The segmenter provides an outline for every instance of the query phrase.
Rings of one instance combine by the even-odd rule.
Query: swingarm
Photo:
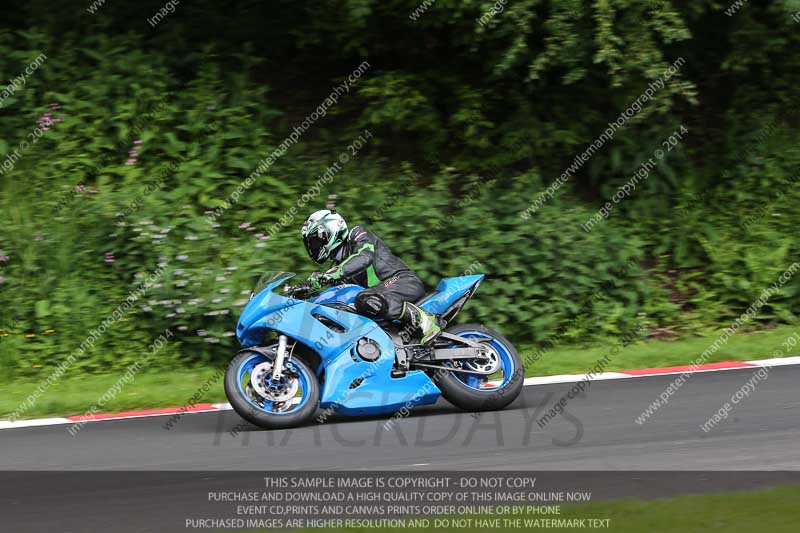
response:
[[[398,366],[408,368],[409,366],[456,371],[463,373],[486,375],[487,372],[475,369],[467,370],[458,362],[454,368],[440,364],[446,361],[471,360],[480,360],[489,358],[491,354],[491,349],[487,347],[485,341],[470,339],[456,336],[443,331],[437,338],[433,348],[417,344],[405,345],[397,348]]]

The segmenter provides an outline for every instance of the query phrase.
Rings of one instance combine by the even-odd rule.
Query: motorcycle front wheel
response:
[[[272,378],[272,366],[274,358],[259,352],[245,351],[236,356],[227,368],[224,383],[225,392],[229,402],[233,408],[241,417],[257,426],[268,429],[283,429],[298,426],[310,420],[318,406],[320,398],[320,388],[315,374],[304,362],[297,358],[285,362],[281,377],[276,383]],[[267,348],[273,353],[278,349],[276,345]]]

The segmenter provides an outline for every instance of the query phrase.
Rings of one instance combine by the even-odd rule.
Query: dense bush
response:
[[[5,373],[30,373],[64,358],[153,272],[163,268],[160,278],[76,365],[87,372],[119,367],[139,357],[151,339],[170,326],[179,336],[158,355],[163,366],[224,361],[235,347],[234,321],[258,275],[264,270],[311,271],[297,232],[303,218],[336,192],[340,209],[352,223],[367,223],[432,286],[442,277],[457,275],[478,261],[489,278],[464,316],[498,328],[517,342],[580,342],[620,333],[641,320],[653,331],[703,331],[737,316],[794,261],[798,261],[798,129],[792,93],[800,81],[795,51],[800,39],[789,2],[752,3],[730,18],[713,2],[514,1],[484,25],[476,22],[492,3],[441,0],[415,21],[409,18],[418,1],[349,0],[341,2],[236,3],[223,7],[209,1],[185,3],[153,30],[138,25],[162,3],[107,4],[95,15],[34,0],[0,32],[0,69],[5,80],[19,75],[42,52],[48,58],[0,108],[0,164],[18,150],[21,156],[0,175],[0,328],[0,362]],[[520,216],[574,160],[680,56],[686,64],[534,214]],[[229,205],[238,187],[360,63],[370,66],[330,110]],[[690,132],[609,216],[588,232],[581,227],[681,125]],[[760,313],[757,324],[796,322],[800,280],[793,279]],[[344,152],[353,156],[321,187],[315,186]],[[367,128],[372,137],[356,155],[347,146]],[[603,297],[584,305],[603,286]]]

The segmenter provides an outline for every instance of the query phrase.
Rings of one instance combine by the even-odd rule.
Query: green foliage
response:
[[[750,4],[729,18],[718,2],[660,2],[649,0],[516,0],[480,23],[494,2],[439,0],[413,21],[409,16],[421,3],[415,0],[283,3],[281,10],[255,2],[234,9],[206,0],[183,4],[152,33],[139,25],[164,2],[107,3],[97,15],[75,15],[75,9],[34,0],[0,32],[0,71],[7,80],[19,75],[42,52],[48,58],[0,108],[0,164],[21,145],[47,112],[56,120],[0,178],[0,268],[0,343],[0,365],[7,374],[34,374],[63,360],[157,268],[165,272],[74,366],[81,371],[119,369],[141,357],[151,340],[169,326],[177,335],[153,364],[171,367],[224,361],[235,348],[234,322],[259,274],[264,270],[312,271],[297,233],[302,218],[335,192],[350,223],[367,223],[431,285],[472,268],[488,277],[463,317],[498,328],[516,342],[581,342],[629,331],[638,320],[654,331],[700,332],[728,324],[800,257],[797,241],[799,143],[794,92],[800,81],[796,50],[800,38],[791,3]],[[678,72],[534,214],[521,216],[554,180],[678,58],[685,60]],[[582,227],[669,135],[684,125],[690,134],[590,233]],[[371,65],[330,110],[240,193],[241,184],[363,60]],[[794,279],[762,309],[753,326],[796,322],[800,279]],[[364,127],[374,136],[326,185],[313,187]]]

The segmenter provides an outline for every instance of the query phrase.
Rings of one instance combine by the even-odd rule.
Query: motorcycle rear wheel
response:
[[[456,370],[431,372],[431,377],[441,391],[444,398],[457,407],[468,411],[477,412],[503,409],[515,400],[522,390],[524,383],[524,370],[521,358],[510,341],[497,332],[479,324],[460,324],[448,329],[448,333],[473,340],[485,340],[492,351],[496,364],[492,361],[456,361],[449,366],[459,368],[458,364],[466,369],[473,368],[498,366],[498,371],[491,376],[479,376],[474,374],[460,373]]]

